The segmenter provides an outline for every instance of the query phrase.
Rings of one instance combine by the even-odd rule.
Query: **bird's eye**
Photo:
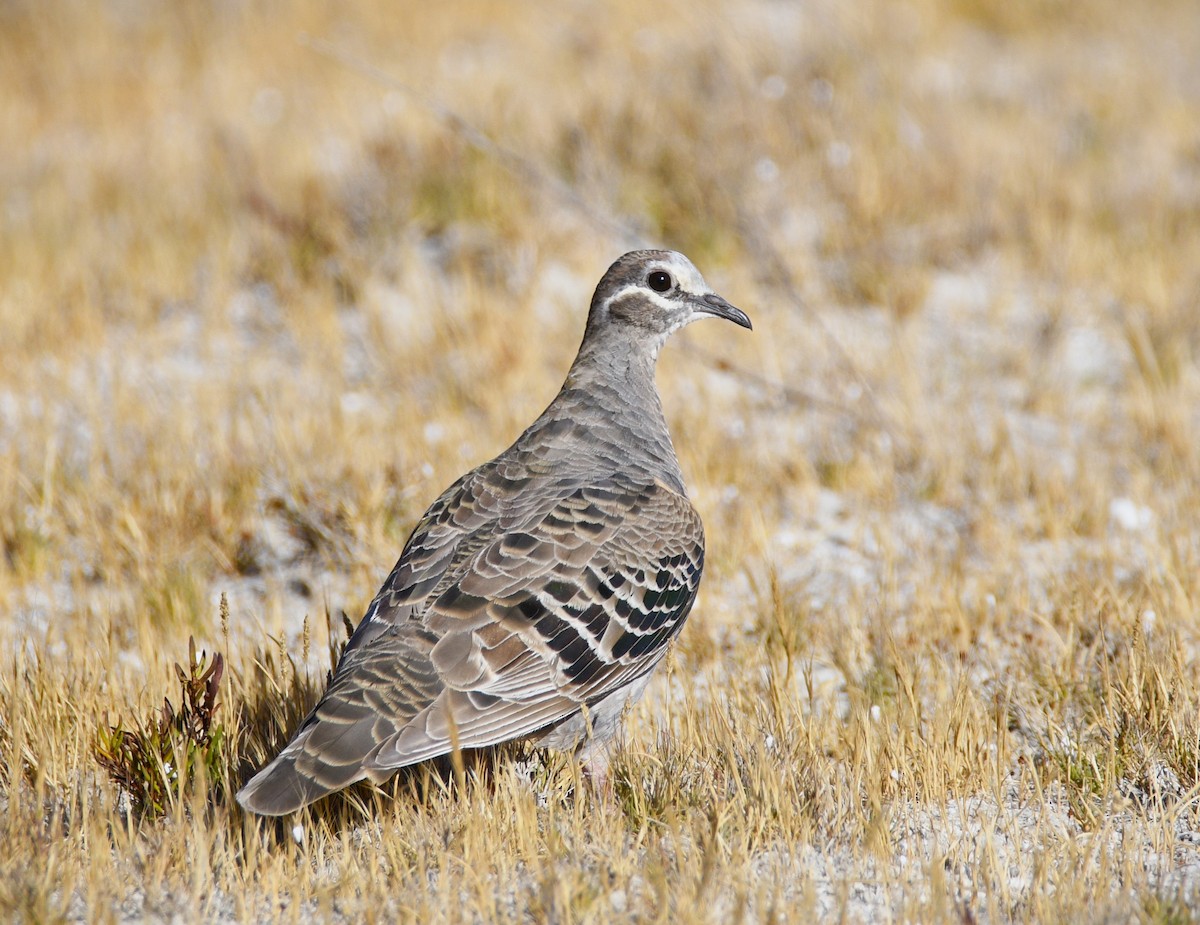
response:
[[[667,292],[672,287],[672,280],[670,275],[663,271],[654,271],[649,275],[648,280],[649,286],[655,291],[661,293]]]

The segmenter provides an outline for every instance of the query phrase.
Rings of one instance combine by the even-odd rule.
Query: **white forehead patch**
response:
[[[670,252],[666,258],[654,262],[648,270],[652,271],[656,265],[671,274],[675,283],[679,288],[692,294],[701,295],[711,292],[710,288],[706,283],[698,270],[686,256],[677,252]]]

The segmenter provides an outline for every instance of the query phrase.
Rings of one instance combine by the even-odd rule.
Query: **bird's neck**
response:
[[[574,419],[574,438],[587,445],[597,461],[611,460],[616,469],[640,469],[659,477],[681,493],[685,493],[682,476],[670,437],[655,379],[655,357],[648,354],[609,351],[590,353],[581,352],[567,376],[561,391],[542,418]]]
[[[566,378],[563,388],[609,388],[628,393],[634,402],[651,398],[657,402],[657,391],[655,381],[657,350],[643,349],[615,349],[604,343],[602,337],[594,336],[585,340]]]

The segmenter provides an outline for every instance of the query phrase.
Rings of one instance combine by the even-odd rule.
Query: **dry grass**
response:
[[[1200,904],[1200,99],[1200,21],[1191,2],[936,0],[867,4],[751,2],[590,7],[497,4],[145,4],[5,3],[0,19],[0,605],[0,916],[7,921],[259,920],[476,921],[1196,921]],[[633,236],[681,248],[756,321],[753,337],[699,325],[668,348],[659,376],[681,458],[709,532],[710,563],[700,604],[665,672],[634,716],[612,806],[576,794],[577,770],[562,758],[511,751],[402,775],[384,792],[359,789],[321,804],[292,827],[244,819],[227,795],[284,737],[321,688],[347,614],[356,620],[426,503],[461,471],[504,447],[551,397],[575,349],[591,285]],[[157,711],[183,705],[177,672],[191,637],[226,658],[214,739],[200,747]],[[146,734],[166,813],[141,812],[105,775],[96,746],[116,721]],[[302,33],[330,41],[416,91],[373,81],[301,43]],[[524,160],[516,165],[429,110],[438,101]],[[587,208],[527,172],[565,181]]]

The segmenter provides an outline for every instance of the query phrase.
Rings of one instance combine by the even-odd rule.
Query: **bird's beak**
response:
[[[739,326],[752,330],[752,324],[746,313],[736,307],[715,293],[709,293],[699,298],[696,302],[696,310],[702,313],[708,314],[731,321]]]

